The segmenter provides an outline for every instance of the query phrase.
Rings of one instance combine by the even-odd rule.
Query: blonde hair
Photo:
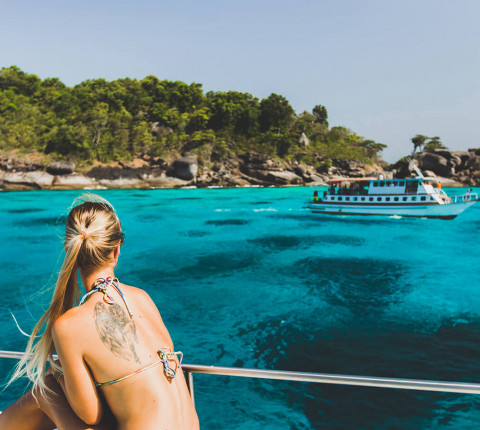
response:
[[[33,382],[33,392],[39,391],[43,396],[48,389],[45,384],[44,375],[48,360],[55,370],[61,370],[53,361],[53,352],[55,348],[52,337],[52,326],[57,319],[79,301],[80,291],[77,279],[77,268],[81,269],[87,273],[112,262],[111,257],[112,252],[118,245],[123,243],[123,235],[119,220],[112,205],[107,201],[99,196],[92,194],[85,194],[74,200],[66,222],[66,231],[64,243],[65,257],[57,279],[50,306],[35,326],[28,342],[24,356],[18,363],[10,380],[7,385],[24,375]],[[41,328],[45,328],[43,334],[39,335]],[[35,342],[37,334],[39,339]]]

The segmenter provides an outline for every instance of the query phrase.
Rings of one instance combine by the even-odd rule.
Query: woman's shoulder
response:
[[[122,283],[120,287],[127,296],[127,300],[130,298],[138,305],[149,314],[157,318],[161,319],[160,313],[157,306],[153,300],[147,292],[143,289],[123,284]]]
[[[145,303],[146,304],[150,304],[154,305],[153,301],[149,295],[146,291],[140,288],[128,285],[122,283],[120,286],[121,290],[125,293],[131,298],[136,301],[141,301]]]
[[[55,337],[71,336],[79,330],[83,331],[86,329],[86,325],[84,324],[86,317],[79,307],[75,307],[70,309],[64,313],[55,320],[52,325],[52,332]]]

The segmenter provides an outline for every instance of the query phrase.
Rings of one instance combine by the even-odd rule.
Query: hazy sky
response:
[[[142,78],[151,74],[163,79],[202,83],[205,91],[238,90],[263,98],[273,92],[286,96],[298,114],[319,104],[327,106],[330,125],[342,125],[365,137],[389,145],[383,157],[391,163],[412,150],[410,139],[417,133],[440,137],[445,145],[452,149],[466,149],[480,146],[477,127],[480,114],[480,24],[480,0],[330,0],[255,0],[227,1],[194,0],[156,1],[151,0],[9,1],[0,0],[0,66],[17,65],[26,72],[42,77],[58,77],[70,87],[87,79],[102,77],[111,80],[122,77]]]

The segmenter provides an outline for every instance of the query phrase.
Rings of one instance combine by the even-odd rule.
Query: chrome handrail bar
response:
[[[454,203],[458,203],[459,201],[466,202],[474,201],[478,201],[478,194],[476,193],[465,193],[467,194],[453,196],[453,199]]]
[[[257,369],[211,366],[188,364],[182,364],[182,369],[187,373],[188,381],[192,383],[190,387],[193,389],[193,380],[191,375],[195,373],[210,374],[225,376],[247,377],[254,378],[291,381],[334,384],[356,386],[367,386],[372,387],[431,391],[470,394],[480,394],[480,383],[461,383],[457,382],[422,380],[381,377],[359,376],[336,374],[302,372],[292,371],[263,370]],[[23,356],[23,352],[5,351],[0,350],[0,358],[4,358],[19,359]]]

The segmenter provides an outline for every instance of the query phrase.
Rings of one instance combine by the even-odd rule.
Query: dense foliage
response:
[[[195,152],[205,163],[228,158],[234,154],[257,152],[276,157],[314,164],[327,163],[333,158],[344,158],[368,161],[377,159],[385,145],[361,137],[343,127],[329,127],[326,107],[319,105],[314,107],[312,113],[305,112],[297,116],[285,97],[275,94],[261,100],[249,94],[233,91],[204,93],[200,84],[160,80],[154,76],[148,76],[141,80],[127,78],[109,82],[103,79],[88,80],[70,88],[56,78],[41,79],[12,66],[0,70],[0,152],[14,151],[21,154],[36,152],[78,161],[95,159],[104,162],[130,159],[135,156],[166,156],[188,151]],[[311,143],[306,146],[297,144],[303,132]]]

